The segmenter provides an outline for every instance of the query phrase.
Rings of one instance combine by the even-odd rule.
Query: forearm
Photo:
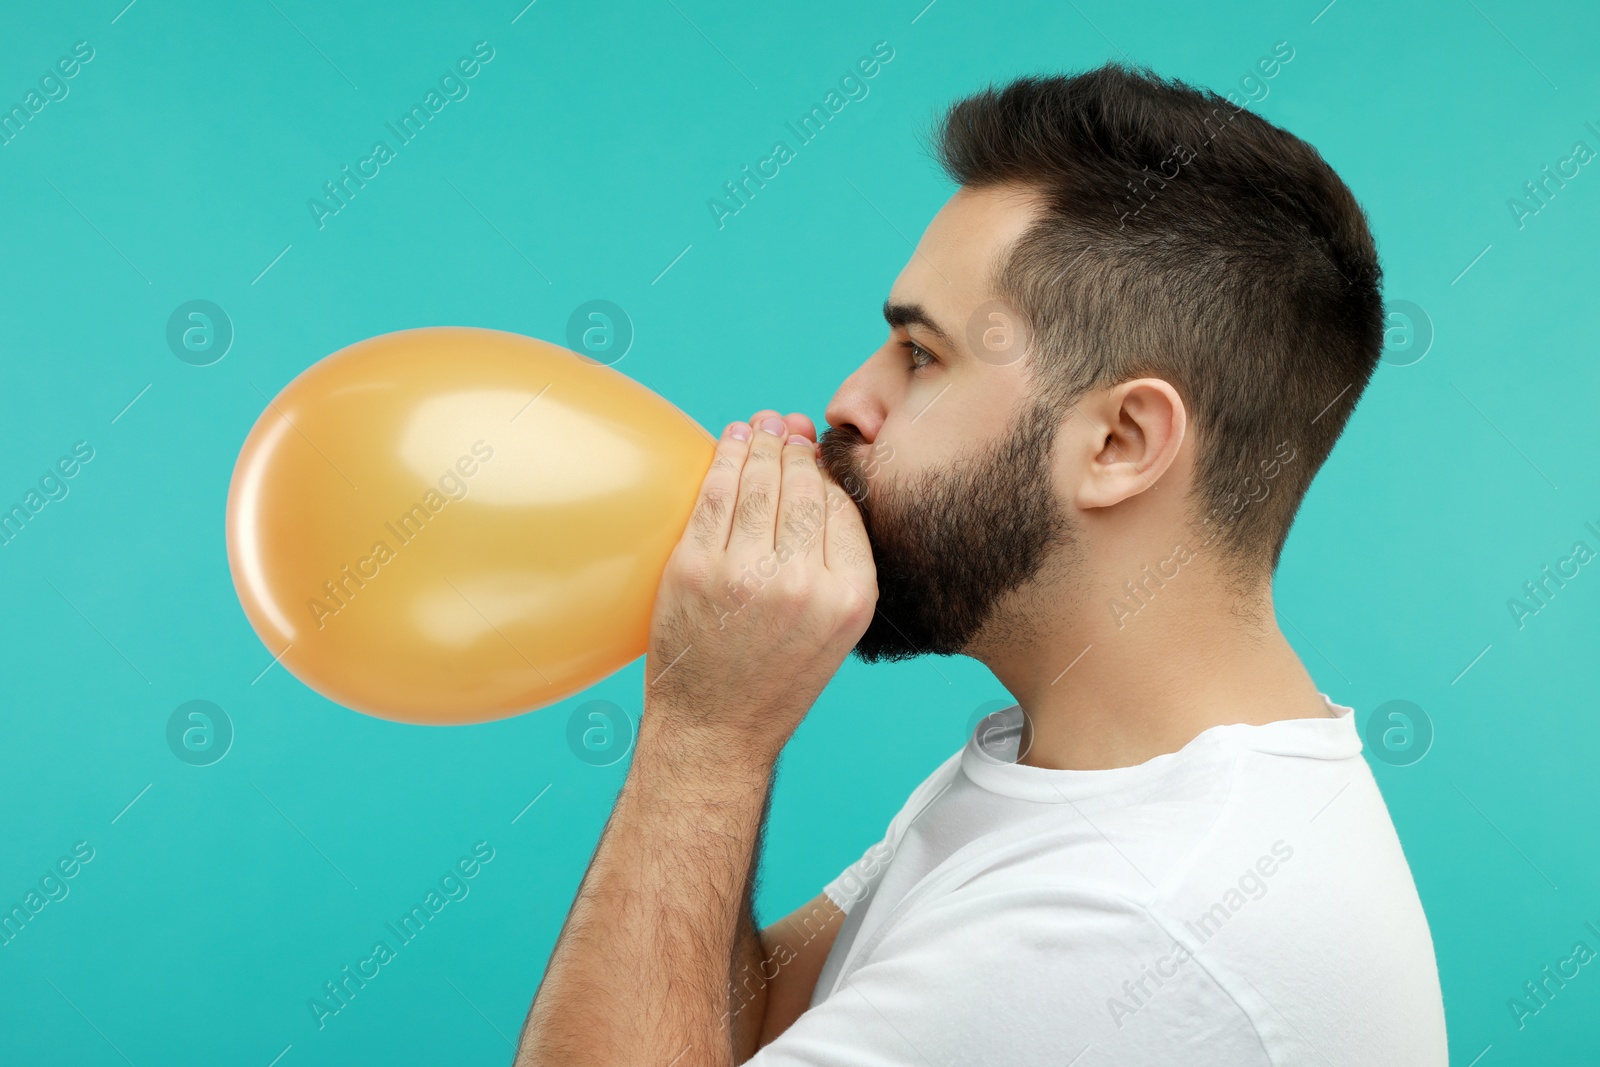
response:
[[[748,904],[748,893],[747,902],[740,919],[734,953],[730,986],[727,1024],[732,1034],[733,1062],[740,1065],[757,1051],[768,999],[767,954]]]
[[[517,1067],[627,1067],[631,1065],[717,1067],[733,1063],[734,1036],[730,1029],[730,968],[750,947],[739,935],[747,919],[748,883],[772,774],[770,760],[732,758],[711,739],[656,738],[647,712],[626,781],[554,951],[522,1036]]]

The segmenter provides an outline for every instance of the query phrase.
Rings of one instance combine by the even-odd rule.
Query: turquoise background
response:
[[[637,337],[619,367],[713,428],[767,404],[820,416],[837,383],[881,342],[880,302],[922,228],[951,191],[916,142],[939,106],[992,80],[1124,57],[1225,93],[1281,40],[1295,50],[1254,108],[1321,149],[1371,213],[1393,301],[1411,301],[1434,338],[1424,358],[1397,340],[1297,521],[1276,582],[1282,625],[1323,689],[1367,718],[1387,700],[1412,700],[1433,724],[1432,748],[1408,766],[1369,756],[1406,847],[1435,939],[1456,1063],[1600,1063],[1600,964],[1590,964],[1519,1030],[1507,1002],[1600,924],[1600,704],[1596,698],[1600,564],[1590,564],[1519,630],[1506,602],[1600,526],[1596,268],[1600,166],[1586,165],[1520,228],[1506,202],[1581,141],[1600,151],[1600,13],[1580,4],[1362,2],[1214,6],[830,0],[801,7],[663,0],[606,7],[563,2],[333,5],[293,1],[12,5],[0,43],[0,102],[9,109],[80,40],[95,56],[0,154],[0,298],[6,332],[0,395],[0,504],[9,507],[80,440],[95,456],[0,554],[4,727],[0,901],[8,909],[81,840],[95,856],[0,954],[0,1061],[23,1064],[503,1063],[627,766],[586,764],[565,742],[571,710],[598,697],[639,713],[640,663],[563,704],[502,722],[453,730],[392,724],[335,707],[271,664],[232,593],[223,543],[224,494],[239,444],[269,397],[313,361],[361,338],[406,327],[465,323],[562,340],[575,307],[602,298],[625,308]],[[848,662],[787,749],[773,806],[758,907],[767,921],[798,905],[860,853],[1001,687],[974,661],[928,659],[870,669]],[[495,849],[469,889],[319,1031],[307,1004],[479,840]],[[480,40],[496,52],[456,100],[319,231],[306,203]],[[895,51],[869,87],[721,230],[706,203],[882,40]],[[176,359],[164,336],[174,308],[199,298],[222,306],[236,334],[225,359],[200,367]],[[175,707],[198,698],[223,707],[236,733],[224,759],[200,768],[176,759],[165,733]]]

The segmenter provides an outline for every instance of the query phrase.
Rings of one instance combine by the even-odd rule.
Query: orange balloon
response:
[[[353,344],[306,369],[270,403],[247,436],[233,472],[227,503],[226,536],[233,583],[250,622],[271,653],[302,682],[338,703],[380,717],[416,723],[455,724],[502,718],[562,700],[644,654],[651,611],[664,565],[687,524],[716,439],[672,404],[615,369],[546,342],[495,330],[444,326],[391,333]]]

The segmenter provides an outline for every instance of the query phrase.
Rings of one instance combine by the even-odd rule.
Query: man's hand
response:
[[[871,621],[877,594],[875,567],[857,506],[818,466],[808,418],[762,411],[748,423],[732,422],[723,433],[685,533],[668,561],[658,590],[647,653],[644,722],[659,743],[670,738],[771,762]]]
[[[737,423],[724,432],[686,532],[664,571],[652,620],[643,717],[629,772],[545,973],[519,1042],[518,1067],[655,1067],[671,1063],[727,1067],[749,1058],[766,1024],[768,987],[745,980],[764,971],[767,956],[753,922],[750,897],[773,768],[784,743],[870,621],[878,593],[870,546],[854,503],[816,464],[809,419],[760,411],[751,424]],[[778,988],[773,1034],[804,1010],[792,976]],[[734,966],[744,992],[734,993]]]

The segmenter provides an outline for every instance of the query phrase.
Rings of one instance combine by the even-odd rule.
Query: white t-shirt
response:
[[[1444,1013],[1431,935],[1393,824],[1362,752],[1353,711],[1322,696],[1335,717],[1210,727],[1182,748],[1128,768],[1054,771],[1015,763],[1023,712],[1016,706],[995,713],[912,794],[880,842],[824,889],[847,914],[805,1013],[748,1063],[759,1067],[943,1067],[950,1065],[1116,1067],[1285,1067],[1442,1067],[1448,1063]]]

